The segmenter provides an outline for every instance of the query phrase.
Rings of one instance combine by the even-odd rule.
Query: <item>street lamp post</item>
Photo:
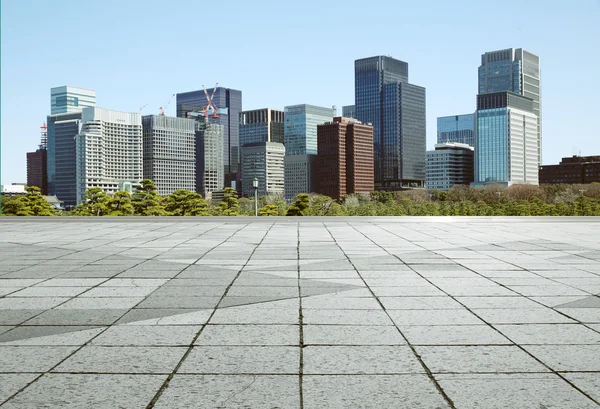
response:
[[[253,190],[254,188],[255,198],[255,216],[258,216],[258,179],[255,177],[252,182]]]

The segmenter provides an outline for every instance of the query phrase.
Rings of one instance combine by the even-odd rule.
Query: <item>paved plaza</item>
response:
[[[313,408],[484,408],[583,409],[600,407],[600,218],[177,218],[16,219],[0,218],[0,407],[5,408]]]

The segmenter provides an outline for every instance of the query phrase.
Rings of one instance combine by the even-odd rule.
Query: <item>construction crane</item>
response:
[[[159,108],[160,114],[158,115],[165,116],[165,111],[168,107],[170,103],[171,102],[173,97],[175,97],[176,94],[172,94],[172,95],[167,102],[164,107],[164,110],[162,106]]]
[[[213,112],[212,118],[219,118],[218,111],[218,107],[214,104],[213,99],[216,92],[216,90],[218,86],[218,82],[217,81],[214,88],[211,96],[209,97],[208,93],[204,85],[202,85],[207,101],[207,105],[203,107],[204,114],[206,122],[208,119],[208,113],[211,108],[212,108]]]
[[[142,113],[142,110],[149,104],[146,104],[142,106],[139,110],[140,114]]]

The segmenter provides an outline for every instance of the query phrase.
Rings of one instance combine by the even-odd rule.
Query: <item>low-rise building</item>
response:
[[[426,188],[433,190],[442,190],[446,191],[455,185],[468,185],[474,181],[474,148],[467,144],[452,142],[447,143],[439,143],[435,145],[435,150],[427,151],[426,172]]]
[[[558,165],[541,165],[539,172],[540,184],[557,184],[561,183],[574,184],[583,184],[587,183],[600,182],[600,156],[574,156],[572,157],[564,157]]]

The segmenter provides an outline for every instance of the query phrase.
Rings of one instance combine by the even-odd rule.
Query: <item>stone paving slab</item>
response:
[[[0,218],[0,406],[10,408],[173,408],[516,408],[600,408],[600,218],[411,218],[172,218]]]

